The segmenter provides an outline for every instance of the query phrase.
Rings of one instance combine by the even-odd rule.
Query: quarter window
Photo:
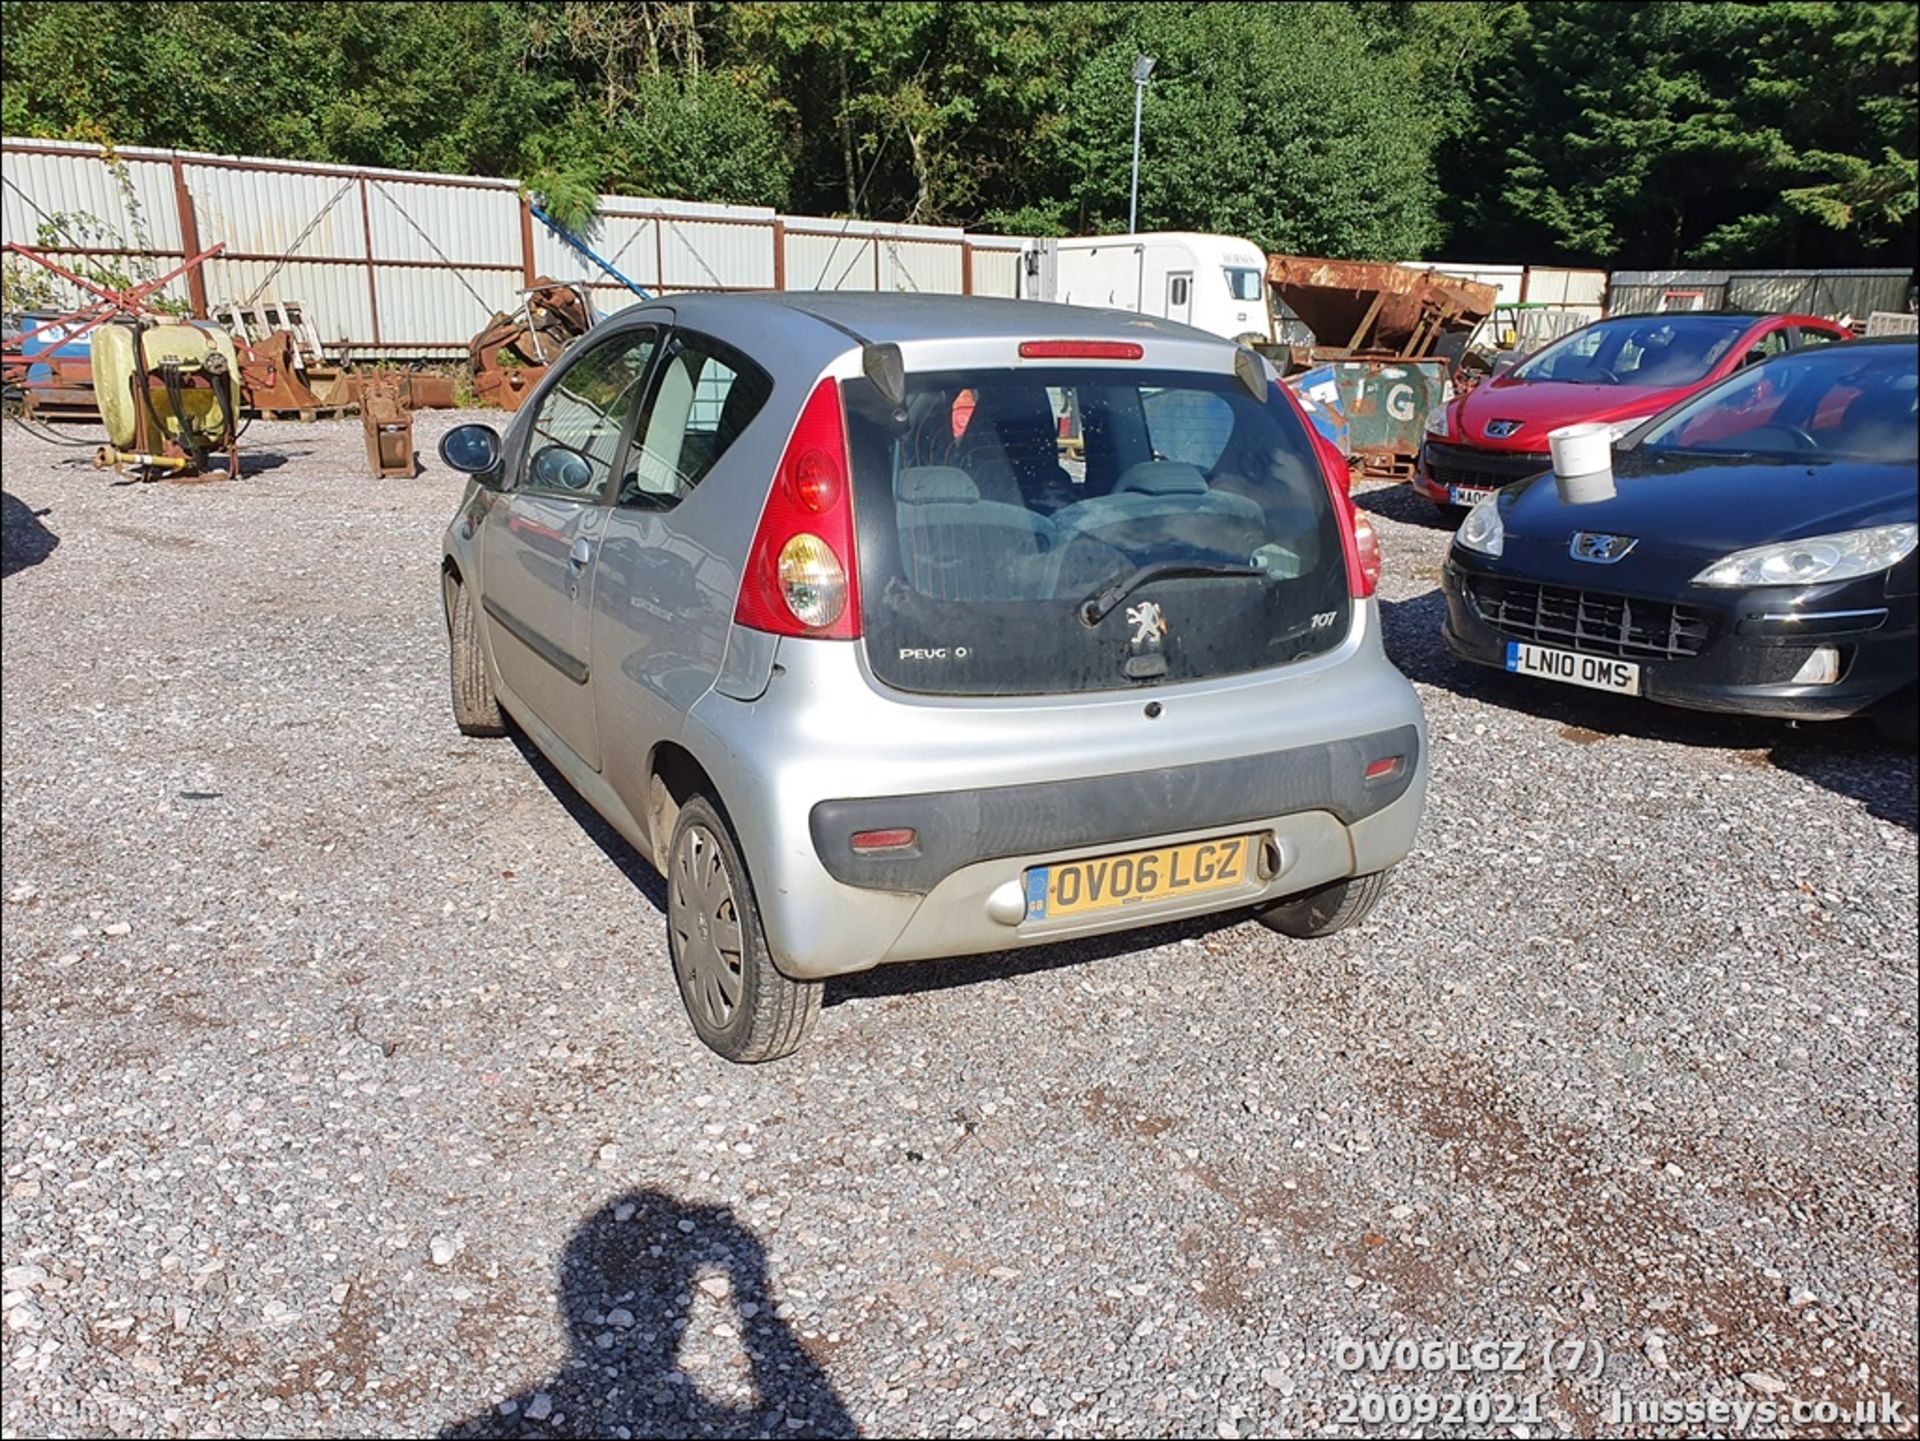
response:
[[[1750,347],[1740,363],[1744,366],[1754,364],[1776,355],[1783,354],[1788,348],[1787,332],[1783,329],[1773,329]]]
[[[581,499],[600,499],[616,467],[629,422],[640,404],[643,384],[658,338],[657,331],[650,327],[615,335],[595,344],[567,366],[552,389],[542,398],[532,424],[523,487],[529,490]]]
[[[692,492],[766,403],[772,385],[765,373],[729,348],[701,336],[683,333],[673,341],[642,425],[635,463],[621,484],[619,504],[669,510]]]

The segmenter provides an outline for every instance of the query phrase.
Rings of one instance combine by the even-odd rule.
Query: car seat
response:
[[[1060,463],[1056,422],[1045,390],[1037,385],[982,387],[953,462],[973,478],[983,499],[1026,509],[1033,505],[1043,510],[1065,501],[1074,492],[1071,477]]]
[[[914,590],[933,598],[964,601],[1032,599],[1046,594],[1042,561],[1054,529],[1046,518],[1016,505],[983,499],[973,476],[954,466],[917,466],[900,468],[893,482],[902,573]]]

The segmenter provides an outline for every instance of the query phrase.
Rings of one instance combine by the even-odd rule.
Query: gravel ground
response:
[[[370,483],[356,425],[256,425],[239,482],[116,487],[54,448],[9,432],[4,447],[4,1429],[10,1434],[1161,1434],[1357,1433],[1369,1407],[1491,1395],[1541,1411],[1519,1434],[1643,1434],[1612,1402],[1916,1397],[1916,766],[1866,733],[1720,721],[1468,673],[1440,649],[1437,574],[1447,536],[1404,491],[1367,490],[1388,550],[1388,640],[1430,708],[1434,784],[1420,846],[1366,927],[1311,945],[1229,919],[1032,952],[882,972],[837,984],[809,1049],[774,1067],[731,1069],[693,1041],[667,970],[658,881],[522,745],[463,740],[449,722],[434,560],[459,485],[430,455],[450,415],[419,417],[420,479]],[[1512,1374],[1385,1371],[1346,1342],[1529,1344]]]

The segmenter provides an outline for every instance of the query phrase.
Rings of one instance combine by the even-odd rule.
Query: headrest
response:
[[[962,469],[950,466],[903,467],[896,475],[894,487],[897,500],[913,503],[965,503],[979,500],[979,490],[973,479]]]
[[[1121,476],[1114,489],[1115,494],[1131,492],[1153,495],[1206,494],[1209,490],[1206,479],[1197,467],[1185,463],[1169,461],[1146,461],[1130,466]]]

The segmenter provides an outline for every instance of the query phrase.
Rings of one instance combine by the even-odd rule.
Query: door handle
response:
[[[569,565],[576,570],[584,569],[592,557],[592,544],[586,537],[580,537],[574,542],[569,555]]]

